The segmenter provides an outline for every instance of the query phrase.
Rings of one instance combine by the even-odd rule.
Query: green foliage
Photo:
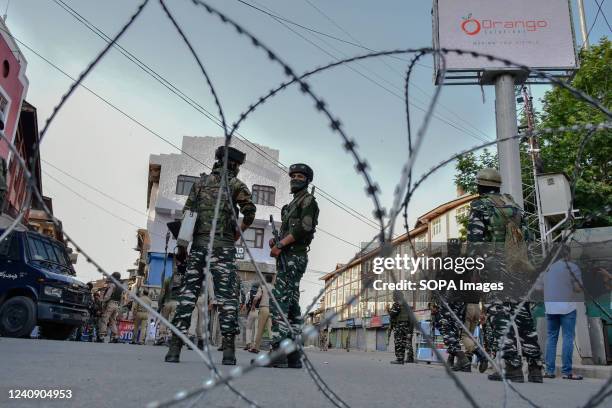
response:
[[[612,131],[600,131],[593,134],[584,148],[579,161],[580,168],[578,174],[574,175],[574,169],[581,143],[586,132],[565,132],[546,135],[540,139],[541,154],[546,172],[564,172],[572,179],[577,177],[574,208],[580,209],[580,215],[585,216],[601,210],[606,204],[612,206]],[[604,106],[610,109],[612,100],[612,92],[609,85],[612,80],[612,43],[605,38],[580,55],[581,65],[573,79],[571,85],[596,99]],[[556,87],[546,93],[542,101],[544,107],[537,126],[543,128],[552,128],[589,123],[598,123],[611,120],[600,111],[585,102],[577,100],[570,92],[562,88]],[[604,215],[597,218],[590,226],[612,226],[612,217]]]
[[[574,208],[579,209],[581,216],[587,216],[601,210],[606,205],[612,205],[612,131],[597,131],[591,136],[580,157],[578,174],[574,175],[574,170],[581,142],[587,132],[567,132],[543,135],[540,139],[541,158],[544,165],[544,172],[552,173],[561,172],[567,174],[570,180],[577,179],[576,186]],[[612,92],[609,85],[612,81],[612,43],[606,37],[587,51],[583,50],[580,55],[581,65],[571,81],[571,85],[596,99],[604,106],[611,110]],[[564,88],[556,87],[546,93],[542,101],[542,112],[536,116],[536,128],[540,129],[610,121],[602,112],[583,101],[579,100]],[[473,153],[468,153],[457,160],[456,167],[455,184],[469,193],[477,192],[475,176],[479,169],[486,167],[497,167],[497,155],[486,150],[478,157]],[[521,144],[521,164],[525,198],[533,186],[532,165],[525,144]],[[612,216],[602,215],[594,219],[588,226],[612,226]],[[520,121],[525,125],[525,118],[522,114]],[[524,208],[529,212],[536,212],[531,208]]]
[[[468,153],[458,158],[455,166],[456,172],[454,180],[455,184],[466,192],[472,194],[477,192],[476,175],[478,171],[484,168],[498,168],[498,164],[497,155],[490,152],[485,148],[478,158],[473,152]]]

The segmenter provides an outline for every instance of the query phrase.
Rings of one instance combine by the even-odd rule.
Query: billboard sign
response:
[[[522,0],[434,0],[434,48],[453,48],[480,52],[500,57],[533,68],[544,70],[569,70],[577,67],[577,60],[571,10],[568,0],[548,0],[544,1]],[[475,58],[471,55],[450,53],[446,57],[446,69],[452,71],[481,71],[485,69],[506,68],[503,63],[482,58]],[[436,59],[436,72],[440,67],[440,60]]]

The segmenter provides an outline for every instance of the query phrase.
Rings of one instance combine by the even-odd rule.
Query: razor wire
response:
[[[318,97],[302,79],[294,74],[294,71],[273,52],[252,35],[231,19],[202,1],[192,0],[194,4],[204,7],[209,14],[219,17],[223,23],[231,25],[240,34],[248,37],[256,48],[260,48],[266,52],[270,60],[282,65],[285,74],[293,79],[280,89],[296,82],[300,84],[300,90],[315,101],[315,108],[329,120],[331,129],[342,138],[346,150],[355,160],[357,173],[363,177],[366,184],[366,194],[372,198],[375,208],[374,216],[380,221],[381,232],[375,236],[371,242],[378,238],[383,255],[392,248],[388,244],[392,234],[386,239],[384,232],[387,227],[391,231],[400,206],[406,208],[414,191],[431,174],[467,151],[458,154],[434,167],[411,187],[410,182],[412,171],[413,155],[409,154],[408,162],[402,169],[401,181],[395,191],[393,207],[386,227],[384,220],[385,212],[380,205],[378,197],[379,188],[369,175],[367,162],[361,158],[356,149],[356,143],[346,135],[342,129],[340,121],[331,114],[323,100]],[[83,250],[68,234],[64,232],[67,241],[75,246],[77,251],[84,254],[87,261],[95,266],[97,270],[128,293],[130,297],[156,317],[184,342],[192,348],[204,362],[217,376],[206,381],[192,396],[222,384],[226,385],[241,398],[251,405],[256,405],[230,386],[230,381],[258,367],[267,365],[275,359],[275,354],[257,356],[255,364],[245,368],[238,366],[225,377],[219,375],[208,349],[205,356],[184,334],[154,310],[142,302],[138,296],[128,291],[126,287],[110,275]],[[413,50],[405,50],[373,53],[336,62],[327,67],[337,66],[360,59],[393,54],[418,52],[417,59],[426,54],[435,53],[444,60],[444,54],[451,52],[459,54],[470,54],[475,58],[481,57],[502,62],[508,66],[514,66],[547,79],[559,86],[566,88],[576,97],[583,100],[597,108],[609,117],[612,117],[609,111],[597,101],[555,78],[512,62],[489,55],[453,49],[436,50],[428,48]],[[137,18],[149,0],[145,0],[111,43],[89,64],[87,68],[71,86],[55,108],[44,126],[39,142],[36,146],[34,159],[38,156],[40,143],[54,119],[74,90],[93,69],[111,47]],[[60,224],[42,200],[42,196],[34,184],[32,174],[28,171],[26,163],[3,133],[0,133],[1,138],[6,141],[26,176],[28,193],[18,217],[2,235],[0,240],[5,238],[21,220],[30,204],[33,193],[56,225]],[[229,146],[232,134],[247,115],[242,114],[229,133],[224,120],[222,108],[213,86],[201,62],[184,34],[165,6],[164,1],[160,0],[161,5],[197,61],[211,91],[224,122],[225,146]],[[222,184],[217,198],[205,273],[209,273],[209,268],[221,194],[224,187],[229,194],[227,179],[228,149],[223,159]],[[304,353],[303,353],[305,365],[319,389],[334,405],[339,406],[337,402],[347,405],[328,387],[324,383]],[[410,152],[416,154],[421,140],[434,109],[441,86],[436,90],[425,119],[417,135],[416,148],[412,150],[409,107],[406,108]],[[302,344],[303,338],[313,336],[317,330],[311,325],[304,327],[302,334],[296,336],[296,341],[286,340],[281,343],[279,354],[287,354],[298,348],[303,352]],[[577,125],[572,127],[563,127],[547,131],[559,131],[589,129],[593,131],[611,129],[610,121],[600,124]],[[594,406],[601,403],[609,393],[605,391],[609,385],[609,380],[600,391],[589,400],[586,406]],[[181,391],[170,402],[157,405],[167,406],[189,398],[190,392]],[[247,114],[255,110],[254,108],[278,91],[273,91],[248,108]],[[281,312],[282,319],[287,320],[268,286],[264,284],[274,304]],[[478,406],[466,389],[463,393],[473,406]],[[501,139],[470,149],[472,151],[505,140]],[[461,382],[450,371],[449,373],[458,387],[463,390]],[[351,306],[360,295],[355,295],[341,310]],[[408,93],[409,69],[406,76],[406,104],[408,104]],[[403,204],[399,206],[399,199],[405,187],[406,194]],[[308,308],[307,313],[324,292],[325,288],[313,300],[313,304]],[[258,277],[264,282],[263,276],[250,256],[256,268]],[[427,333],[422,333],[428,344],[433,345]],[[208,330],[208,317],[206,308],[204,327]],[[523,305],[532,291],[533,287],[517,309]],[[575,179],[572,188],[572,204],[574,199]],[[308,75],[325,70],[324,68],[311,71]],[[324,322],[329,323],[334,315],[327,317]],[[240,230],[241,241],[245,244],[244,235]],[[575,176],[579,162],[579,154],[576,161]],[[588,139],[588,134],[581,144],[582,148]],[[506,139],[520,138],[524,135],[517,135]],[[355,255],[355,260],[361,256],[363,251]],[[452,317],[463,325],[456,315]],[[334,402],[329,393],[338,400]],[[336,279],[339,271],[331,278]],[[568,234],[566,240],[570,238],[572,234]],[[516,319],[516,313],[510,320]],[[208,288],[205,284],[205,295]],[[410,317],[414,319],[413,311]],[[237,222],[237,215],[233,215]],[[573,224],[574,231],[577,224]],[[438,351],[433,347],[434,352]]]

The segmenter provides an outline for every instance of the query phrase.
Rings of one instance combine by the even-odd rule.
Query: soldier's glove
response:
[[[176,256],[177,260],[184,263],[187,257],[187,248],[184,246],[177,246],[177,252]]]

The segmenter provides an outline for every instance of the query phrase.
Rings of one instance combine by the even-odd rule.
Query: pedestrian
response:
[[[201,178],[193,185],[185,204],[183,212],[192,211],[198,214],[190,252],[186,264],[185,277],[179,293],[177,310],[172,323],[186,335],[189,326],[191,315],[204,280],[204,270],[213,222],[216,225],[209,268],[213,278],[216,299],[220,309],[220,323],[223,340],[223,355],[222,364],[235,366],[235,337],[238,331],[236,315],[239,305],[235,294],[236,276],[235,242],[240,236],[239,227],[243,232],[251,225],[255,217],[256,208],[251,199],[251,193],[245,184],[237,178],[240,165],[244,163],[246,155],[235,148],[220,146],[215,153],[216,161],[210,174],[202,174]],[[178,336],[173,335],[165,361],[170,362],[179,362],[180,353],[183,343]],[[235,221],[237,214],[237,205],[243,215],[242,225],[238,226]],[[217,220],[213,219],[218,196],[220,205]],[[224,171],[224,158],[228,158],[226,171]],[[225,185],[229,191],[229,197]]]
[[[249,298],[246,305],[246,309],[248,312],[246,324],[246,338],[244,350],[248,350],[254,346],[256,337],[257,327],[257,322],[259,310],[259,306],[255,300],[255,297],[258,291],[259,287],[258,282],[254,282],[251,287],[249,294]]]
[[[409,306],[403,301],[401,292],[397,290],[393,292],[393,303],[391,307],[388,311],[391,323],[393,327],[396,360],[389,362],[392,364],[414,363],[414,351],[412,343],[414,328],[410,315]]]
[[[562,378],[572,380],[583,380],[582,376],[572,373],[572,362],[577,312],[577,300],[585,301],[579,298],[582,293],[582,274],[580,268],[571,260],[569,247],[563,246],[560,252],[560,258],[549,266],[543,276],[543,283],[547,328],[547,340],[545,361],[546,369],[545,378],[555,378],[555,368],[557,344],[560,330],[562,330],[563,343],[562,348]]]
[[[521,342],[522,355],[528,360],[528,382],[542,383],[541,351],[539,347],[529,302],[525,302],[518,310],[523,295],[527,292],[524,286],[531,268],[528,260],[525,241],[527,236],[526,225],[523,212],[509,194],[500,194],[501,177],[497,169],[481,169],[477,175],[478,198],[470,203],[467,238],[471,256],[482,256],[486,264],[481,272],[481,281],[486,282],[504,281],[504,291],[492,291],[486,294],[485,303],[494,338],[492,346],[494,351],[498,351],[502,338],[506,335],[506,340],[499,350],[505,363],[505,377],[512,382],[524,382],[522,367],[522,359],[518,352],[517,340]],[[496,372],[488,376],[491,381],[502,381],[501,373]],[[515,321],[511,323],[511,316],[516,315]],[[518,334],[518,340],[515,335],[515,327]]]
[[[175,315],[178,302],[177,300],[182,278],[180,271],[180,262],[177,258],[177,266],[172,277],[166,278],[163,285],[163,289],[160,297],[161,307],[161,314],[164,319],[171,322]],[[171,332],[167,326],[162,322],[160,320],[155,343],[155,345],[168,344]]]
[[[313,181],[314,172],[307,164],[292,164],[289,169],[290,183],[290,188],[294,198],[290,203],[282,207],[281,214],[282,219],[279,243],[272,239],[268,242],[271,248],[270,256],[276,258],[277,275],[273,292],[275,298],[280,306],[280,311],[275,306],[272,310],[273,317],[272,324],[272,352],[278,351],[281,341],[290,338],[290,328],[282,318],[283,314],[295,330],[302,326],[301,313],[299,303],[300,294],[299,287],[300,281],[305,272],[308,261],[308,255],[309,247],[314,237],[318,221],[319,209],[314,196],[308,192],[308,184]],[[301,357],[297,350],[287,355],[283,354],[271,363],[274,367],[302,368]]]
[[[270,274],[265,274],[265,283],[259,286],[254,300],[259,306],[258,320],[255,341],[251,348],[247,351],[254,353],[259,353],[263,336],[264,330],[269,334],[271,334],[272,323],[270,315],[269,294],[273,287],[272,285],[274,277]]]
[[[119,304],[121,300],[122,292],[121,287],[117,285],[109,278],[107,282],[107,287],[102,298],[103,310],[99,330],[100,331],[97,342],[103,342],[106,337],[108,328],[110,325],[111,333],[110,343],[118,343],[119,335],[117,327],[117,318],[119,310]],[[118,281],[122,278],[119,272],[113,272],[111,277]]]
[[[147,334],[148,322],[148,312],[142,305],[135,301],[132,302],[133,329],[133,334],[131,344],[138,344],[143,345],[145,342]],[[149,291],[145,288],[138,299],[150,307],[153,301],[149,297]]]
[[[320,351],[328,351],[328,330],[327,326],[323,328],[322,328],[319,333],[319,347]]]

